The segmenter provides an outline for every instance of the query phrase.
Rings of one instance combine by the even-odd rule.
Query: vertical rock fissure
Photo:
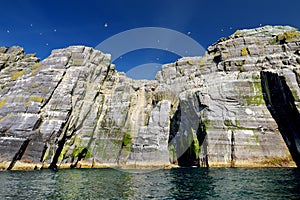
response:
[[[53,89],[48,98],[48,99],[45,100],[42,105],[40,109],[40,113],[42,111],[52,98],[59,85],[60,85],[66,73],[66,71],[64,71],[60,79],[57,83],[56,85]]]
[[[235,140],[234,131],[231,131],[231,167],[234,167],[235,165]]]
[[[200,167],[204,167],[209,168],[208,155],[208,145],[207,138],[205,137],[202,144],[203,152],[202,156],[199,157],[199,158],[200,164],[199,162]]]
[[[170,163],[175,164],[177,164],[178,160],[177,153],[178,153],[176,141],[178,136],[180,121],[181,115],[181,111],[180,106],[179,104],[173,116],[170,120],[170,124],[169,129],[170,130],[169,134],[168,149],[169,149]]]
[[[199,166],[202,167],[209,167],[208,158],[208,148],[207,135],[206,128],[205,124],[202,119],[201,119],[198,130],[197,129],[197,134],[199,145],[200,146],[202,146],[202,153],[200,157],[199,155],[199,162],[200,160]]]
[[[30,139],[26,139],[23,143],[18,151],[13,158],[13,159],[8,168],[7,169],[7,170],[11,170],[14,166],[17,161],[20,160],[21,160],[22,156],[23,156],[30,141]]]
[[[49,169],[57,170],[57,163],[59,159],[61,153],[67,140],[67,139],[71,138],[74,132],[70,135],[68,136],[66,132],[67,132],[70,122],[70,114],[69,114],[67,119],[67,123],[64,125],[60,135],[62,134],[62,138],[60,139],[58,139],[57,146],[57,148],[54,155],[51,163],[49,167]],[[71,114],[72,112],[72,108],[70,112]]]
[[[63,149],[64,145],[66,141],[66,137],[67,138],[65,133],[63,133],[63,138],[60,140],[58,142],[57,146],[58,146],[54,155],[51,163],[49,167],[49,169],[51,169],[56,170],[57,168],[57,164],[60,154]]]
[[[270,72],[261,72],[261,81],[263,96],[268,109],[275,120],[278,126],[280,132],[290,152],[293,159],[298,167],[300,166],[300,127],[299,125],[300,121],[300,117],[299,113],[295,104],[295,100],[289,87],[286,82],[284,77],[274,73]]]

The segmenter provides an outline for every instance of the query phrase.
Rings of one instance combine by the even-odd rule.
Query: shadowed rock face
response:
[[[300,127],[299,125],[300,121],[300,117],[299,112],[295,104],[295,100],[292,92],[287,84],[284,76],[279,76],[278,74],[270,72],[261,72],[262,82],[262,87],[265,101],[268,108],[273,117],[277,123],[282,136],[286,143],[294,160],[299,167],[300,165]]]
[[[0,164],[3,169],[31,168],[84,167],[98,167],[102,165],[132,167],[160,167],[174,163],[184,166],[287,166],[295,165],[292,159],[299,165],[298,136],[299,102],[300,33],[290,26],[266,27],[248,30],[239,30],[234,34],[210,46],[204,56],[183,58],[173,63],[164,65],[153,81],[131,80],[123,73],[115,71],[114,66],[110,62],[110,56],[92,48],[81,46],[72,46],[65,49],[53,50],[50,56],[41,62],[33,55],[24,54],[22,47],[0,48]]]

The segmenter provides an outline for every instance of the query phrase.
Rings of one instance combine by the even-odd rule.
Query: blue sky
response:
[[[65,0],[40,1],[36,0],[11,0],[1,4],[0,29],[0,46],[6,46],[19,45],[25,48],[26,53],[31,53],[36,52],[38,57],[44,58],[48,56],[52,49],[63,48],[72,45],[84,45],[95,47],[100,43],[110,37],[118,33],[131,29],[142,27],[161,27],[171,29],[187,35],[195,40],[205,48],[216,41],[221,37],[225,37],[233,33],[236,29],[251,28],[266,25],[290,25],[300,29],[300,1],[296,0],[285,1],[273,0],[261,0],[243,1],[233,0],[223,1],[201,0],[151,0],[147,1],[123,0],[110,0],[108,1],[96,0],[73,1]],[[168,63],[177,59],[176,55],[166,52],[155,50],[146,50],[144,54],[142,51],[137,51],[126,54],[116,61],[118,71],[128,71],[132,67],[141,64],[152,62]]]

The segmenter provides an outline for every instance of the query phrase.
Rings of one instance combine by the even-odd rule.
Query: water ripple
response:
[[[195,168],[180,168],[169,170],[160,170],[144,173],[128,173],[112,169],[85,169],[61,170],[54,172],[49,170],[39,171],[0,171],[0,199],[163,199],[167,200],[172,199],[260,199],[298,199],[300,196],[300,172],[298,169],[284,168],[242,169],[244,168],[215,168],[211,169]]]

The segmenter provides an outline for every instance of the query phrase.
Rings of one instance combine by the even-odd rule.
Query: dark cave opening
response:
[[[275,73],[269,72],[261,72],[261,83],[264,100],[266,104],[268,109],[275,120],[278,126],[280,132],[290,152],[293,159],[298,167],[300,166],[300,115],[298,110],[295,104],[295,100],[292,92],[286,82],[285,77],[279,75]]]
[[[179,105],[172,118],[171,117],[169,140],[169,151],[172,150],[173,151],[171,155],[170,161],[183,167],[202,166],[208,167],[207,152],[207,144],[205,140],[206,134],[206,128],[204,123],[198,118],[188,119],[183,116],[180,105]],[[194,135],[190,132],[191,124],[197,124],[196,134],[196,138],[194,138]],[[200,156],[200,148],[202,148],[202,154],[205,156]]]

